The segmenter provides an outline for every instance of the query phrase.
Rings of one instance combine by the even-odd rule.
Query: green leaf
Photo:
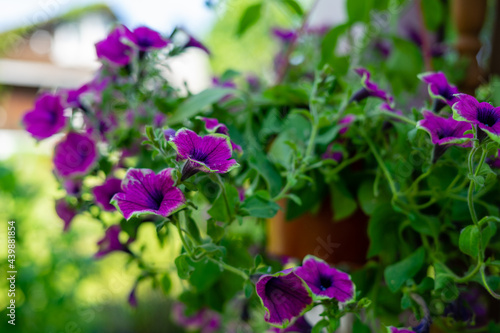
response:
[[[189,216],[187,216],[186,219],[186,228],[189,233],[198,244],[202,242],[200,232],[198,227],[195,221]]]
[[[461,231],[459,239],[459,247],[462,252],[475,258],[477,257],[479,252],[479,248],[480,236],[478,228],[474,225],[469,225]]]
[[[369,258],[378,255],[385,260],[389,262],[393,261],[398,250],[398,240],[399,242],[398,230],[400,222],[404,219],[404,216],[394,211],[391,205],[387,203],[377,205],[370,218],[368,228],[368,233],[370,240],[370,245],[367,257]],[[391,243],[391,247],[387,245]]]
[[[238,37],[241,37],[249,28],[257,23],[261,15],[262,3],[256,3],[246,8],[239,21],[238,27],[236,33]]]
[[[441,296],[443,301],[450,302],[457,298],[459,294],[458,289],[453,279],[453,276],[448,272],[447,267],[440,263],[434,263],[435,275],[435,279],[434,290],[441,292]]]
[[[229,94],[234,94],[235,89],[225,88],[209,88],[195,95],[191,96],[184,101],[179,106],[174,112],[168,119],[168,125],[170,126],[181,123],[187,119],[191,118],[197,115],[202,112],[205,108],[214,103],[215,103],[225,96]]]
[[[487,226],[482,230],[482,247],[483,251],[485,250],[489,243],[489,242],[494,235],[496,234],[497,228],[496,224],[493,222],[489,222]]]
[[[299,3],[294,0],[280,0],[285,4],[286,4],[288,8],[298,15],[301,16],[305,13]]]
[[[194,269],[191,265],[191,261],[188,256],[189,255],[183,254],[182,254],[174,260],[178,273],[179,278],[182,279],[188,279],[194,270]]]
[[[217,221],[213,219],[209,219],[207,222],[207,233],[212,239],[213,243],[218,243],[222,238],[225,232],[224,228],[220,226],[217,225]]]
[[[271,164],[265,154],[259,151],[253,151],[252,155],[250,155],[248,161],[251,167],[257,171],[265,180],[268,186],[271,196],[276,196],[280,192],[282,185],[282,180],[280,175],[276,169],[273,164]]]
[[[246,198],[241,207],[249,211],[250,216],[261,218],[270,218],[274,217],[280,208],[280,206],[271,200],[266,200],[257,194],[250,197]]]
[[[250,298],[252,296],[254,289],[254,285],[249,281],[251,280],[247,280],[245,283],[244,288],[244,293],[246,298]]]
[[[319,333],[323,332],[323,329],[328,327],[330,324],[328,320],[324,319],[321,320],[315,324],[311,332],[312,333]]]
[[[219,196],[214,202],[212,206],[208,211],[208,214],[217,221],[226,222],[228,223],[231,222],[231,217],[235,217],[235,210],[239,205],[240,201],[238,192],[236,188],[228,183],[223,186],[225,186],[227,198],[229,206],[229,212],[228,211],[228,207],[226,207],[226,204],[222,190]],[[231,216],[228,216],[230,211]]]
[[[416,275],[422,267],[424,263],[425,259],[425,249],[421,247],[412,254],[406,258],[399,262],[389,266],[385,269],[384,274],[385,280],[389,289],[393,292],[398,291],[403,284],[409,279]]]
[[[164,274],[160,281],[161,283],[161,287],[163,291],[166,295],[168,295],[170,291],[172,283],[169,274]]]
[[[436,31],[443,21],[445,13],[443,4],[441,1],[429,0],[422,0],[421,4],[423,15],[424,22],[427,28],[432,31]]]
[[[370,18],[370,12],[372,9],[374,0],[350,0],[346,2],[346,8],[350,24],[358,21],[363,22],[368,22]]]
[[[189,278],[189,282],[200,292],[206,291],[208,289],[216,282],[223,272],[220,268],[219,265],[205,258],[197,262],[192,262],[193,271]]]
[[[420,233],[434,237],[438,237],[439,233],[440,226],[440,222],[438,218],[418,213],[410,213],[408,217],[409,217],[411,227],[416,231]]]
[[[405,310],[410,308],[412,305],[412,300],[410,296],[406,293],[404,293],[401,299],[401,309]]]
[[[330,190],[332,201],[332,207],[334,214],[333,218],[336,221],[344,219],[350,216],[355,212],[357,208],[357,204],[355,200],[351,194],[346,187],[344,183],[339,181],[335,183],[330,186]]]
[[[328,63],[330,64],[335,61],[334,58],[336,58],[335,51],[337,44],[338,40],[342,34],[344,34],[350,26],[349,24],[344,24],[337,26],[329,31],[323,38],[321,45],[321,65]]]

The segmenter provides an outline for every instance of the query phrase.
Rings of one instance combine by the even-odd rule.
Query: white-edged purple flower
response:
[[[354,295],[354,285],[348,274],[329,266],[325,261],[309,255],[305,257],[302,266],[295,268],[295,274],[305,281],[312,292],[315,299],[335,299],[342,303],[351,300]]]
[[[133,41],[138,47],[140,51],[148,51],[154,49],[160,49],[165,47],[169,44],[169,40],[164,38],[156,31],[144,26],[140,26],[133,30]]]
[[[126,219],[144,214],[152,214],[167,217],[184,207],[185,203],[185,198],[181,190],[175,187],[175,183],[172,175],[175,170],[171,168],[167,168],[156,174],[151,170],[147,169],[129,169],[121,185],[121,191],[113,196],[112,202],[116,204]]]
[[[58,143],[55,148],[53,160],[54,166],[56,171],[59,175],[64,177],[80,175],[84,175],[88,173],[94,165],[98,157],[96,144],[89,136],[73,132],[69,132],[63,140]]]
[[[303,315],[306,311],[310,309],[313,304],[313,300],[311,292],[304,281],[291,269],[271,275],[265,275],[261,276],[256,284],[256,291],[265,309],[265,321],[277,327],[285,328],[295,318]]]
[[[132,45],[134,42],[135,36],[128,28],[123,25],[119,25],[103,40],[97,43],[96,44],[96,51],[98,59],[104,60],[113,65],[122,66],[128,65],[131,61],[132,57],[134,53],[134,49],[127,43],[127,39]]]
[[[95,77],[93,80],[83,85],[76,89],[70,89],[65,92],[66,98],[66,104],[68,107],[79,108],[87,112],[89,111],[84,103],[82,103],[83,96],[94,93],[94,96],[99,95],[106,89],[111,80],[110,78],[103,78]],[[100,100],[100,97],[96,97],[95,100]]]
[[[112,252],[119,251],[125,252],[127,253],[131,253],[128,248],[127,244],[123,244],[119,239],[119,235],[121,231],[120,225],[112,225],[105,231],[105,235],[102,239],[98,241],[97,245],[99,246],[99,251],[93,256],[96,258],[100,258]],[[129,239],[129,243],[130,241],[133,239]]]
[[[219,122],[216,118],[198,117],[197,118],[203,121],[205,125],[205,129],[210,133],[221,134],[228,136],[229,136],[229,131],[226,125]],[[238,153],[242,153],[243,151],[241,146],[236,144],[231,140],[231,144],[233,151],[235,151]]]
[[[462,121],[457,121],[451,117],[445,118],[437,115],[427,110],[423,112],[424,118],[417,123],[417,128],[424,130],[430,135],[432,143],[436,145],[453,144],[467,147],[471,146],[471,140],[473,137],[472,133],[464,134],[465,131],[471,130],[471,126],[469,123]]]
[[[201,137],[194,132],[186,128],[182,128],[176,132],[175,137],[169,142],[176,151],[180,160],[188,160],[183,168],[181,180],[184,180],[199,172],[214,173],[226,173],[239,166],[235,159],[232,159],[232,148],[230,140],[226,135],[218,134],[211,134]]]
[[[354,101],[359,102],[364,99],[368,97],[375,97],[383,100],[390,104],[394,103],[393,102],[393,98],[384,90],[379,88],[378,85],[371,81],[370,78],[371,75],[369,71],[364,68],[358,68],[354,70],[362,79],[362,83],[363,87],[352,95],[350,99],[350,103]]]
[[[68,231],[68,230],[73,219],[77,214],[77,212],[63,197],[62,199],[56,200],[56,202],[55,209],[58,216],[63,220],[64,224],[63,230],[64,232]]]
[[[64,117],[64,109],[59,96],[46,93],[42,95],[36,100],[34,109],[27,112],[23,117],[22,121],[25,127],[26,131],[30,133],[35,139],[40,140],[47,138],[59,132],[66,124],[66,117]]]
[[[474,97],[466,94],[458,94],[458,101],[452,106],[453,112],[453,118],[459,121],[465,121],[477,127],[478,131],[478,138],[481,142],[485,137],[485,133],[494,141],[500,142],[500,107],[494,107],[490,104],[486,102],[479,103]]]
[[[111,200],[115,194],[121,191],[121,180],[116,178],[108,178],[102,185],[96,186],[92,189],[95,198],[95,202],[102,208],[107,211],[115,211],[116,207],[110,203]]]
[[[450,107],[459,100],[454,95],[459,93],[459,90],[454,86],[449,84],[447,79],[443,72],[427,72],[418,75],[419,79],[428,84],[428,88],[429,94],[435,101],[433,108],[433,112],[437,112],[443,108],[447,103]]]

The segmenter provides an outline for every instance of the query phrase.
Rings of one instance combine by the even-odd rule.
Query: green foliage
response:
[[[415,276],[422,267],[424,263],[425,259],[425,249],[421,247],[412,254],[401,261],[394,264],[390,265],[385,269],[384,274],[385,280],[389,289],[393,292],[398,291],[405,282]]]
[[[241,37],[248,29],[257,23],[261,15],[262,7],[262,3],[259,2],[248,7],[246,9],[240,19],[236,34]]]

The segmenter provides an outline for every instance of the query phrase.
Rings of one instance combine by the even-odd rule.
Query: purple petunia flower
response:
[[[424,130],[430,134],[432,143],[436,145],[453,144],[458,144],[465,147],[469,147],[471,144],[470,140],[474,137],[471,133],[463,135],[467,130],[471,130],[471,127],[469,123],[462,121],[458,121],[452,118],[453,117],[445,118],[441,117],[429,111],[423,111],[424,118],[417,123],[417,128]]]
[[[445,308],[443,316],[449,318],[453,318],[454,321],[466,324],[470,327],[478,327],[488,325],[488,308],[481,298],[481,294],[477,288],[475,288],[462,292],[457,299],[448,304]]]
[[[66,106],[74,108],[79,108],[88,113],[87,107],[82,102],[82,97],[88,94],[94,93],[99,94],[103,92],[107,87],[110,82],[110,78],[102,78],[96,77],[91,81],[87,83],[76,89],[66,90]]]
[[[97,204],[107,211],[114,211],[116,210],[115,206],[110,203],[111,200],[115,194],[121,191],[121,180],[116,178],[108,178],[102,185],[94,187],[92,190]]]
[[[401,329],[394,327],[390,326],[392,327],[388,327],[388,333],[415,333],[414,331],[402,328]]]
[[[23,118],[23,123],[26,129],[35,139],[40,140],[47,138],[59,132],[66,124],[66,119],[64,116],[64,107],[63,107],[59,96],[48,94],[43,94],[36,100],[34,109],[26,113]]]
[[[81,179],[77,179],[67,178],[69,179],[64,179],[62,185],[68,195],[73,196],[77,196],[81,193],[82,185],[82,181]]]
[[[430,328],[432,323],[432,319],[430,315],[425,315],[421,320],[417,326],[413,327],[412,328],[415,333],[428,333],[430,332]]]
[[[312,306],[313,302],[311,292],[304,281],[297,275],[291,269],[272,275],[262,275],[256,284],[256,291],[265,309],[265,321],[273,325],[280,327],[286,327],[290,321],[299,316],[303,315]]]
[[[220,329],[221,325],[221,319],[219,314],[214,311],[205,308],[200,310],[196,313],[188,317],[185,313],[186,308],[184,304],[180,303],[175,303],[172,309],[173,319],[176,324],[188,330],[200,330],[200,333],[211,333],[215,332]]]
[[[107,38],[97,43],[96,46],[97,57],[102,60],[105,60],[114,65],[123,66],[128,65],[132,58],[134,51],[132,47],[126,43],[127,39],[132,45],[135,38],[134,34],[126,27],[122,25],[118,25],[107,37]]]
[[[477,137],[481,142],[487,135],[492,139],[500,143],[500,107],[494,107],[490,104],[486,102],[479,103],[474,97],[466,94],[460,94],[456,96],[460,99],[453,106],[453,118],[459,121],[466,121],[473,125],[477,126]]]
[[[339,163],[343,160],[344,156],[344,152],[340,149],[337,147],[339,146],[334,144],[336,143],[331,143],[327,148],[326,152],[322,154],[322,159],[329,159],[337,161]]]
[[[363,100],[368,97],[374,97],[379,98],[391,104],[393,103],[393,98],[386,91],[379,88],[377,84],[373,83],[370,79],[370,72],[363,68],[358,68],[354,71],[362,78],[362,82],[363,88],[354,93],[348,102],[352,102],[354,101],[359,102]]]
[[[121,231],[120,225],[113,225],[106,230],[105,235],[102,239],[98,241],[97,245],[99,246],[99,250],[94,256],[96,258],[100,258],[112,252],[118,251],[122,251],[127,253],[131,253],[126,244],[122,244],[119,239],[119,235]]]
[[[148,28],[144,26],[134,29],[133,34],[134,38],[133,41],[138,47],[140,51],[148,51],[152,49],[161,49],[169,44],[169,40],[163,38],[158,32]]]
[[[419,79],[428,84],[428,88],[429,94],[434,100],[433,111],[437,112],[443,108],[447,103],[450,107],[459,100],[455,95],[459,93],[459,90],[454,86],[449,84],[444,73],[440,72],[426,72],[418,75]]]
[[[305,256],[302,266],[295,268],[295,274],[304,280],[312,292],[316,299],[335,299],[341,302],[345,302],[353,298],[354,294],[354,286],[348,274],[331,267],[324,261],[313,256]]]
[[[198,117],[198,119],[202,120],[205,124],[205,128],[209,133],[222,134],[228,136],[229,136],[229,131],[226,125],[223,124],[218,122],[218,120],[214,118]],[[238,153],[242,153],[243,151],[240,145],[235,144],[231,139],[231,144],[233,151],[235,151]]]
[[[291,325],[283,329],[282,329],[274,327],[268,332],[279,333],[311,333],[312,331],[312,327],[306,320],[304,316],[297,318]]]
[[[177,152],[180,160],[188,159],[183,168],[181,180],[183,181],[192,176],[198,172],[215,173],[226,173],[239,166],[235,159],[231,159],[232,155],[232,148],[230,140],[226,135],[218,134],[212,134],[201,137],[189,129],[184,128],[177,131],[175,137],[169,142]]]
[[[275,27],[276,28],[272,28],[272,35],[278,39],[282,42],[287,43],[293,42],[297,37],[297,32],[294,30],[281,28]]]
[[[185,48],[193,47],[201,49],[209,55],[210,55],[210,52],[208,48],[202,43],[184,30],[185,29],[178,28],[178,30],[181,30],[188,35],[188,40],[184,47]]]
[[[73,219],[77,214],[76,210],[63,198],[56,201],[55,209],[58,216],[63,220],[64,224],[63,232],[68,230]]]
[[[183,207],[185,203],[185,198],[181,190],[174,186],[174,180],[172,176],[174,169],[168,168],[156,174],[151,170],[147,169],[129,169],[122,183],[121,192],[114,195],[112,199],[121,211],[123,215],[127,220],[134,216],[138,216],[144,214],[153,214],[166,217],[174,213]]]
[[[132,289],[129,294],[128,299],[128,301],[129,305],[133,307],[137,307],[137,296],[136,298],[137,283],[135,283]]]
[[[164,130],[164,135],[166,140],[169,141],[173,138],[175,137],[176,131],[173,129],[169,128]]]
[[[89,137],[83,134],[73,132],[69,132],[63,140],[56,145],[53,160],[55,168],[58,174],[64,177],[86,174],[92,167],[97,160],[97,150],[95,142]]]
[[[496,155],[497,156],[492,156],[487,159],[486,161],[492,169],[493,168],[499,169],[500,167],[500,158],[498,157],[500,153],[500,151],[499,149]]]
[[[338,121],[338,125],[341,125],[341,129],[339,130],[339,134],[341,135],[345,134],[348,130],[350,126],[355,120],[356,119],[355,115],[351,114],[349,114],[345,116]]]

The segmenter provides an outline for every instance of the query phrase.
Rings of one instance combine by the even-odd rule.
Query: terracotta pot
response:
[[[474,91],[481,82],[481,71],[476,60],[476,56],[481,47],[481,43],[479,38],[479,34],[484,23],[487,5],[487,0],[452,0],[451,11],[454,24],[458,34],[458,38],[456,48],[461,55],[469,60],[466,76],[459,86],[462,91],[469,94],[474,94]]]
[[[282,200],[278,203],[283,209],[278,212],[275,217],[269,220],[267,224],[268,232],[267,251],[272,254],[295,257],[300,259],[309,254],[322,258],[332,264],[344,263],[354,267],[362,266],[366,261],[366,255],[369,243],[367,233],[368,217],[358,210],[350,217],[340,221],[333,221],[333,213],[329,202],[325,202],[317,214],[307,213],[294,220],[286,221],[284,209],[286,201]]]

